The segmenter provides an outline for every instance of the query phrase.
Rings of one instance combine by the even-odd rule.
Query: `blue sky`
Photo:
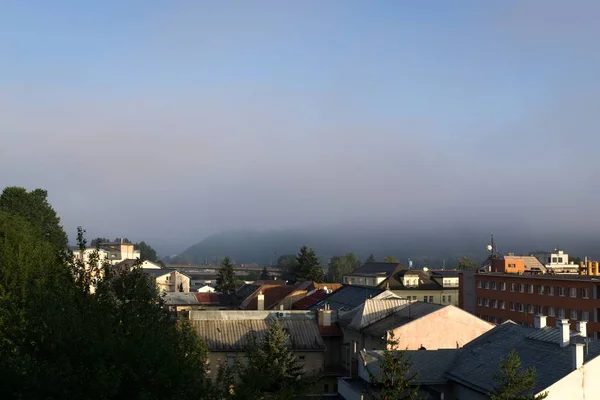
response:
[[[47,188],[70,234],[80,223],[99,235],[149,235],[158,241],[170,239],[152,230],[153,224],[173,224],[178,231],[167,236],[192,241],[226,228],[268,228],[355,220],[390,221],[452,213],[476,221],[492,207],[498,215],[528,218],[535,224],[558,207],[566,211],[569,221],[585,221],[598,214],[594,206],[562,194],[542,200],[533,194],[563,178],[573,190],[581,186],[592,190],[599,169],[577,156],[600,144],[595,113],[598,106],[599,4],[591,1],[384,1],[57,1],[8,1],[0,3],[0,144],[0,183]],[[524,192],[518,203],[491,193],[509,185]],[[378,201],[358,193],[388,193]],[[88,215],[89,206],[101,211],[103,218]],[[81,182],[93,181],[94,191]],[[493,148],[493,162],[485,158]]]

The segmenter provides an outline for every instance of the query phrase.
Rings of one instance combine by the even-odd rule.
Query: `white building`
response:
[[[72,248],[74,258],[84,261],[87,265],[91,255],[96,251],[98,251],[99,259],[101,261],[108,261],[112,266],[126,260],[135,260],[141,257],[140,251],[134,248],[134,244],[121,242],[119,243],[102,243],[96,248],[86,248],[83,252],[77,248]]]
[[[556,249],[554,252],[544,252],[532,254],[534,256],[548,269],[548,272],[557,273],[577,273],[580,267],[569,260],[569,255],[562,250]]]

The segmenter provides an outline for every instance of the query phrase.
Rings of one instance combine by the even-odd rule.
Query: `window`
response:
[[[582,311],[581,314],[581,320],[584,321],[589,321],[589,312],[587,311]]]
[[[489,299],[484,299],[484,305],[485,307],[489,307],[489,303],[490,305]]]
[[[513,264],[508,264],[508,268],[516,268],[516,264],[512,263]]]
[[[511,283],[510,286],[510,290],[511,292],[515,292],[516,288],[516,284],[515,283]]]
[[[521,303],[517,303],[517,308],[518,312],[524,312],[524,305]]]
[[[234,367],[235,363],[235,356],[227,356],[227,363],[228,367]]]
[[[547,290],[548,295],[553,296],[554,294],[554,288],[553,286],[549,286],[548,285]]]
[[[489,289],[489,283],[488,281],[484,281],[483,284],[483,288],[485,289]]]
[[[563,298],[566,294],[566,291],[564,287],[558,287],[558,294],[559,296],[563,296]]]
[[[504,282],[500,282],[499,285],[501,291],[505,291],[506,289],[506,283]]]
[[[558,261],[557,257],[552,257],[552,263],[557,263]]]
[[[532,294],[533,294],[534,290],[533,285],[528,284],[527,283],[526,288],[527,293]]]
[[[584,298],[589,298],[589,289],[585,288],[584,288],[582,289],[581,290],[581,297]]]
[[[519,290],[522,294],[523,293],[525,292],[525,288],[524,284],[519,284]]]
[[[554,317],[555,316],[555,312],[554,307],[548,307],[548,316]]]
[[[578,318],[578,311],[576,310],[571,310],[570,314],[570,318],[574,320],[577,320]]]
[[[433,296],[429,296],[429,302],[432,303],[433,303]]]
[[[562,257],[558,257],[558,263],[563,263],[563,258]]]
[[[575,288],[570,288],[570,297],[575,298],[577,297],[577,289]]]
[[[447,299],[448,297],[448,303],[451,303],[452,301],[452,296],[450,295],[448,295]]]
[[[497,282],[495,281],[491,281],[490,284],[490,289],[495,290],[497,289]]]
[[[299,356],[299,360],[305,360],[305,356]]]
[[[478,288],[482,288],[482,281],[480,280],[477,281],[477,286]]]
[[[446,297],[444,294],[442,297],[442,303],[446,303]]]
[[[563,308],[559,308],[558,310],[558,314],[559,318],[565,318],[565,309]]]
[[[423,296],[423,301],[426,302],[427,302],[428,296]]]
[[[509,302],[509,306],[511,311],[515,311],[515,303],[511,302]]]
[[[533,305],[529,304],[527,306],[527,312],[531,314],[535,313],[534,312],[534,308]]]
[[[501,300],[499,300],[498,303],[498,307],[501,309],[505,309],[505,301]]]
[[[535,306],[534,307],[534,313],[537,314],[542,314],[542,307],[538,305],[537,305]]]
[[[333,393],[338,393],[338,384],[336,383],[334,383],[333,388]]]
[[[324,384],[324,393],[328,393],[329,391],[329,386],[328,384]]]
[[[543,295],[545,292],[545,287],[543,285],[539,285],[538,288],[538,294]]]

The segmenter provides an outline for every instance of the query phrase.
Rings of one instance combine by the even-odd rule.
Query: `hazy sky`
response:
[[[456,1],[191,1],[163,0],[45,1],[7,0],[0,2],[0,186],[45,187],[71,238],[77,225],[83,225],[91,236],[125,236],[162,245],[185,247],[210,234],[232,228],[272,228],[367,221],[406,224],[457,220],[480,224],[515,221],[544,230],[598,226],[600,186],[600,1]]]

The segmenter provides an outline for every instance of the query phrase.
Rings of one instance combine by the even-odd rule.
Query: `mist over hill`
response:
[[[171,261],[179,263],[191,263],[195,264],[216,263],[224,256],[229,256],[236,263],[256,263],[265,265],[274,264],[279,256],[286,254],[295,254],[304,245],[314,248],[324,265],[331,256],[353,252],[362,260],[366,259],[372,252],[379,261],[391,254],[404,263],[410,257],[417,267],[421,266],[440,267],[444,265],[449,268],[455,265],[455,260],[460,256],[467,256],[482,262],[487,256],[486,247],[490,239],[490,232],[481,228],[455,227],[448,227],[432,230],[427,228],[415,229],[392,227],[366,228],[346,226],[337,226],[328,228],[272,230],[243,230],[229,231],[213,235],[188,248]],[[548,233],[542,234],[523,229],[515,231],[508,228],[500,228],[493,233],[500,252],[522,254],[540,250],[552,250],[559,246],[572,255],[598,257],[600,253],[592,236],[574,232]]]

